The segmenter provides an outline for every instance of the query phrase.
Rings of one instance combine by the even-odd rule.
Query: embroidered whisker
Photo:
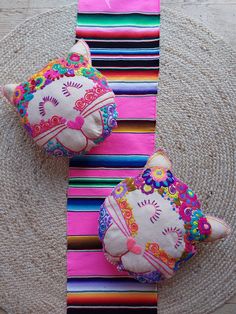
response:
[[[48,104],[48,102],[55,106],[57,106],[59,103],[56,98],[55,98],[51,96],[45,96],[41,99],[43,100],[39,103],[39,111],[41,116],[45,116],[46,115],[45,106],[47,102]]]
[[[171,233],[175,233],[177,236],[178,237],[174,246],[177,249],[181,244],[183,240],[183,236],[182,232],[179,228],[175,227],[166,227],[162,232],[163,235],[167,235]]]
[[[62,89],[62,93],[67,97],[68,97],[72,94],[69,92],[69,88],[74,88],[79,89],[83,86],[82,84],[70,81],[69,81],[65,83],[64,82]]]

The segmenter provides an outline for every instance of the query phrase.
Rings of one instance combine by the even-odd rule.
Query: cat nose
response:
[[[131,252],[137,255],[140,255],[142,251],[142,250],[141,246],[140,246],[136,244],[136,240],[134,238],[130,237],[127,240],[127,249]]]

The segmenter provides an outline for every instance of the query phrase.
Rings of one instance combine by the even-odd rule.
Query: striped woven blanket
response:
[[[70,161],[67,215],[68,252],[67,257],[68,274],[67,299],[67,314],[90,314],[111,313],[134,314],[132,313],[152,314],[157,313],[157,296],[156,285],[142,284],[129,277],[126,272],[118,272],[115,267],[107,262],[103,254],[101,244],[98,238],[98,218],[100,206],[104,199],[121,180],[128,176],[135,176],[145,164],[149,155],[153,153],[155,146],[156,99],[158,88],[157,83],[159,75],[159,0],[151,0],[147,1],[139,0],[79,0],[76,34],[78,38],[85,38],[91,50],[93,65],[99,69],[107,78],[116,95],[117,110],[119,114],[118,127],[112,135],[104,142],[92,150],[88,155],[74,158]]]

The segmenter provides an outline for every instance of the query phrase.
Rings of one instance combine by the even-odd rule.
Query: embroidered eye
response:
[[[52,104],[53,106],[57,106],[59,103],[56,98],[55,98],[51,96],[47,96],[43,97],[41,102],[39,104],[39,109],[40,115],[45,116],[46,112],[45,109],[45,105],[48,103]]]
[[[150,199],[146,200],[145,200],[139,203],[137,203],[140,208],[145,207],[146,207],[146,210],[150,210],[152,214],[150,218],[150,220],[153,224],[159,219],[161,211],[160,207],[156,201],[155,200],[151,201]]]
[[[183,240],[183,236],[182,232],[179,228],[175,227],[174,228],[172,227],[168,227],[166,228],[162,231],[163,236],[164,235],[166,235],[170,234],[175,233],[177,237],[176,242],[174,247],[177,249],[181,244]]]
[[[68,97],[72,94],[69,92],[69,88],[74,88],[79,89],[83,86],[82,84],[70,81],[69,81],[65,83],[64,82],[62,89],[62,93],[67,97]]]

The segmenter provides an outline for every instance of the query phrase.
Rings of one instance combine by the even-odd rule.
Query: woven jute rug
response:
[[[236,290],[235,265],[235,232],[236,228],[235,179],[235,135],[236,109],[234,104],[235,94],[235,80],[233,72],[235,66],[236,54],[227,44],[202,26],[178,13],[163,8],[162,13],[161,68],[161,89],[158,105],[158,121],[157,144],[165,147],[173,160],[175,173],[182,179],[190,184],[202,201],[205,212],[214,214],[225,219],[231,226],[233,231],[230,238],[216,244],[201,246],[199,254],[191,261],[170,281],[158,287],[160,295],[159,314],[190,313],[194,314],[209,313],[232,296]],[[0,111],[0,276],[0,306],[10,314],[24,313],[57,314],[66,313],[66,260],[66,197],[68,160],[56,160],[46,157],[37,149],[19,124],[17,115],[7,102],[1,98]],[[42,14],[27,21],[3,39],[0,45],[0,58],[1,84],[23,80],[46,63],[51,58],[63,56],[73,44],[75,22],[76,6],[72,5]]]

